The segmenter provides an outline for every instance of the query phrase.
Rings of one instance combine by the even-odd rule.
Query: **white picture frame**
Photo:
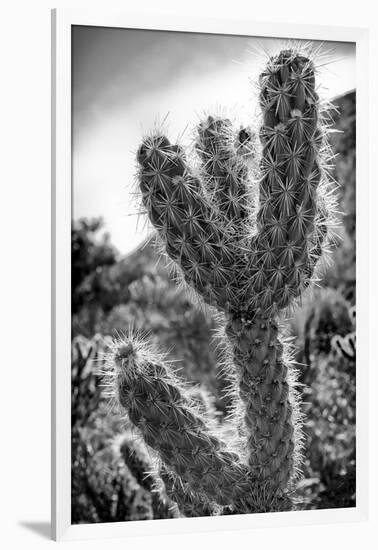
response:
[[[70,368],[71,316],[70,273],[71,259],[71,56],[71,26],[77,25],[190,32],[317,40],[352,42],[356,43],[357,89],[357,315],[367,316],[369,303],[368,288],[364,278],[368,270],[368,209],[369,200],[367,167],[368,163],[368,117],[367,108],[368,102],[367,65],[368,33],[367,29],[306,25],[265,23],[242,19],[229,21],[213,19],[168,17],[96,9],[84,11],[69,9],[52,11],[52,315],[52,535],[55,540],[72,540],[158,534],[215,531],[261,527],[287,526],[362,521],[368,517],[368,433],[364,428],[368,423],[368,392],[369,384],[368,331],[357,328],[357,501],[356,508],[258,514],[254,515],[143,521],[105,524],[71,525],[70,495],[71,491],[71,428],[70,423],[71,389]]]

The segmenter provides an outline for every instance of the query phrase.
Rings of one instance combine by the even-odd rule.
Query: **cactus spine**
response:
[[[262,113],[260,161],[250,129],[234,132],[230,120],[210,116],[199,125],[195,146],[200,165],[191,168],[182,147],[171,144],[163,133],[156,131],[144,139],[137,155],[142,202],[167,254],[178,268],[183,279],[205,302],[221,311],[225,317],[224,336],[228,341],[229,368],[235,379],[235,416],[238,424],[234,442],[228,444],[214,433],[212,424],[193,402],[162,359],[147,351],[144,344],[132,339],[115,344],[113,356],[118,398],[147,443],[161,455],[167,479],[180,478],[180,489],[187,487],[188,502],[207,502],[229,507],[233,512],[271,511],[291,508],[290,492],[300,472],[302,443],[300,404],[295,385],[295,370],[290,360],[290,350],[281,329],[285,311],[292,306],[310,284],[318,261],[329,238],[333,205],[327,173],[327,127],[315,84],[314,62],[303,53],[288,48],[270,59],[260,78],[260,105]]]

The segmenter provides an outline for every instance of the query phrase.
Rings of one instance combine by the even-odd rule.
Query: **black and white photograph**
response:
[[[350,508],[356,507],[356,43],[222,34],[73,25],[71,41],[72,76],[71,375],[71,524],[90,524]]]

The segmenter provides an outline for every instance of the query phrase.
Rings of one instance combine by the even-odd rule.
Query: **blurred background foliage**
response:
[[[179,374],[212,394],[221,422],[230,404],[224,391],[227,385],[224,374],[216,365],[222,355],[222,342],[214,338],[220,320],[204,307],[198,307],[183,289],[177,286],[163,257],[159,257],[151,241],[147,241],[135,251],[121,258],[103,229],[102,219],[81,219],[74,222],[72,228],[72,523],[82,523],[177,517],[174,507],[162,494],[156,495],[147,483],[127,466],[120,449],[131,440],[131,427],[113,406],[102,384],[101,371],[110,338],[135,329],[149,332],[149,337],[161,348],[168,351]],[[355,505],[355,282],[355,237],[356,233],[355,200],[355,93],[351,92],[333,101],[338,110],[334,114],[334,132],[331,139],[335,154],[335,177],[339,184],[338,193],[340,216],[339,240],[332,254],[332,263],[324,266],[321,280],[290,317],[290,328],[294,341],[303,395],[303,407],[306,417],[305,429],[306,439],[303,479],[299,484],[297,494],[300,509],[348,507]]]

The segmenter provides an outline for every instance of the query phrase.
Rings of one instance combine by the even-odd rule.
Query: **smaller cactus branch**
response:
[[[286,308],[308,283],[313,273],[326,232],[315,224],[327,221],[324,216],[318,215],[317,202],[319,187],[326,188],[326,174],[322,167],[324,156],[327,152],[325,124],[322,119],[318,96],[315,90],[315,71],[313,63],[309,59],[286,49],[271,60],[260,78],[260,102],[264,121],[260,133],[262,144],[262,176],[260,186],[260,207],[257,217],[257,233],[251,243],[252,254],[248,290],[252,297],[250,308],[262,307],[266,312],[274,306],[280,309]],[[311,247],[311,239],[315,240]]]
[[[238,154],[238,146],[240,150],[241,143],[235,143],[235,138],[230,120],[210,116],[198,126],[198,135],[195,146],[198,154],[202,161],[202,173],[205,186],[214,204],[218,208],[226,223],[233,221],[235,230],[240,232],[240,224],[246,221],[249,215],[249,197],[248,182],[249,176],[248,167],[242,156]],[[246,130],[242,137],[244,146],[250,140]]]
[[[159,480],[151,459],[145,447],[143,442],[133,437],[130,436],[123,438],[120,447],[120,453],[133,476],[139,485],[149,492],[152,492],[156,490],[159,484]]]
[[[124,461],[130,472],[141,487],[151,494],[152,503],[152,507],[155,519],[168,517],[173,518],[179,517],[177,506],[167,498],[162,489],[161,479],[151,459],[143,441],[129,436],[123,438],[120,447],[120,453]]]
[[[216,304],[223,309],[232,297],[228,286],[228,271],[235,271],[233,266],[235,254],[232,241],[227,232],[218,227],[215,214],[206,200],[199,180],[190,173],[182,150],[179,146],[171,145],[163,135],[157,134],[145,139],[137,154],[140,167],[140,185],[143,203],[148,212],[149,217],[164,242],[167,254],[182,270],[185,280],[210,304]]]
[[[139,430],[148,446],[159,452],[161,458],[168,468],[173,471],[196,492],[202,490],[208,498],[223,506],[234,501],[240,493],[246,490],[250,483],[248,468],[242,464],[237,453],[226,449],[225,443],[209,430],[205,417],[199,415],[190,400],[186,398],[185,392],[166,365],[152,356],[136,342],[127,341],[117,345],[113,354],[116,376],[116,393],[120,405],[127,410],[130,420]]]

